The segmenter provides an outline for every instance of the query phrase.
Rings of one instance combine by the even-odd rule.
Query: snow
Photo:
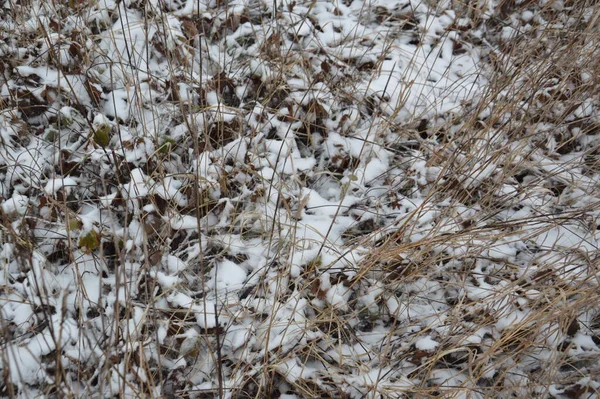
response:
[[[348,310],[348,304],[347,302],[351,292],[342,285],[341,284],[337,284],[328,289],[326,296],[327,300],[333,307],[338,309],[342,311]]]
[[[187,267],[186,263],[177,257],[172,255],[167,255],[167,269],[169,273],[173,274],[177,273],[186,269]]]
[[[168,219],[172,228],[175,230],[196,229],[198,225],[198,221],[196,217],[186,215],[182,216],[176,215],[172,218]]]
[[[217,289],[239,288],[246,279],[246,271],[236,264],[230,261],[224,261],[216,264],[211,273],[212,282],[208,282],[208,286],[213,286]]]
[[[439,343],[432,339],[431,336],[426,336],[426,337],[418,339],[415,343],[415,347],[420,350],[429,351],[433,351],[438,345],[439,347]]]
[[[563,46],[548,29],[571,36],[585,28],[597,10],[559,1],[518,2],[509,10],[499,1],[480,1],[470,5],[448,1],[209,1],[177,0],[144,2],[103,0],[96,2],[33,3],[27,11],[8,1],[0,21],[0,53],[7,62],[0,87],[0,297],[4,348],[0,368],[18,397],[42,396],[51,387],[64,396],[176,396],[181,394],[218,396],[221,383],[226,397],[401,397],[418,393],[452,397],[568,396],[579,386],[598,388],[598,272],[598,142],[599,100],[595,92],[594,35],[590,34],[585,48]],[[109,128],[109,143],[99,143],[92,132]]]
[[[51,179],[45,184],[44,191],[49,195],[53,195],[61,189],[65,188],[65,194],[68,195],[71,191],[70,187],[77,186],[77,183],[75,179],[70,177],[60,178]]]
[[[24,215],[26,211],[28,202],[28,197],[14,192],[11,198],[7,199],[0,205],[3,212],[7,214],[15,212],[20,215]]]

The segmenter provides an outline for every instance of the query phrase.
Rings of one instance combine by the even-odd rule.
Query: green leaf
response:
[[[98,128],[94,130],[93,138],[95,143],[104,148],[108,146],[110,142],[110,131],[111,129],[109,125],[105,124],[103,124],[98,127]]]
[[[69,231],[81,229],[82,225],[82,222],[79,220],[75,218],[71,218],[69,221],[68,225],[68,229]]]
[[[95,230],[91,230],[88,234],[80,238],[79,243],[79,247],[87,253],[89,253],[95,250],[99,247],[100,243],[100,236]]]
[[[164,154],[168,154],[172,149],[175,143],[175,142],[173,139],[169,138],[165,138],[165,139],[162,145],[158,148],[159,153]]]

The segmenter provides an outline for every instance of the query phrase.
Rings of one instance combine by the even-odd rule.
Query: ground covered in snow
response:
[[[0,391],[1,397],[380,398],[462,397],[467,398],[600,398],[600,308],[598,234],[600,222],[600,6],[591,1],[545,0],[231,0],[127,0],[5,1],[0,2]]]

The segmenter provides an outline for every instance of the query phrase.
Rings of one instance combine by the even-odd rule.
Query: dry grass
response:
[[[488,10],[489,2],[430,2],[392,10],[367,3],[357,17],[361,28],[376,25],[386,34],[372,36],[356,28],[333,45],[314,32],[328,28],[315,19],[319,2],[263,3],[238,8],[218,0],[205,12],[176,15],[177,1],[150,3],[132,1],[94,18],[97,2],[46,2],[36,14],[25,11],[37,3],[8,5],[0,32],[0,181],[0,266],[2,396],[12,397],[145,397],[322,398],[529,397],[574,399],[599,397],[600,308],[597,241],[600,122],[598,118],[600,6],[591,1],[505,1]],[[404,51],[402,37],[441,54],[448,40],[453,57],[479,51],[481,69],[440,91],[422,75],[431,54],[409,53],[397,88],[389,59]],[[458,19],[433,37],[417,27],[420,18],[439,16],[450,6]],[[26,65],[62,71],[57,83],[40,71],[28,74],[17,68]],[[48,190],[48,182],[57,177],[74,179],[76,187]],[[369,163],[376,159],[386,166],[379,176],[366,177]],[[245,272],[242,283],[226,285],[237,266]],[[321,204],[308,190],[338,193]],[[344,16],[347,1],[327,11]],[[330,221],[324,231],[314,227],[319,217]],[[294,164],[314,157],[316,163],[303,168]],[[8,207],[18,193],[25,206]],[[516,18],[530,9],[531,21]]]

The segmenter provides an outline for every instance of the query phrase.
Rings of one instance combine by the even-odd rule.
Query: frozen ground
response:
[[[450,1],[414,0],[251,1],[247,0],[126,0],[4,1],[0,3],[0,325],[1,397],[374,398],[599,398],[600,378],[599,202],[600,196],[600,7],[591,1],[511,0]]]

